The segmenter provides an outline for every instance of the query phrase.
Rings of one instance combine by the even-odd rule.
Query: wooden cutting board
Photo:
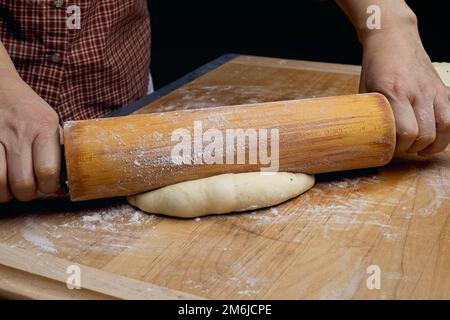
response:
[[[450,299],[450,294],[450,151],[428,160],[398,161],[384,168],[318,176],[317,186],[303,196],[273,208],[244,214],[188,220],[180,220],[142,214],[119,199],[73,204],[63,200],[41,201],[28,204],[0,205],[0,294],[5,297],[50,298],[77,298],[274,299],[413,299],[421,298]],[[189,83],[178,82],[118,113],[123,113],[143,107],[139,113],[208,107],[356,93],[360,68],[355,66],[243,56],[236,57],[226,56],[188,76],[185,80],[207,73]],[[72,265],[80,266],[82,291],[66,289],[67,268]],[[370,270],[380,271],[381,288],[370,290],[367,285]],[[224,64],[206,73],[228,59]]]

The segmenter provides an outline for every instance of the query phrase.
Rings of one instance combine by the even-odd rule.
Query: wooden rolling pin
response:
[[[388,163],[393,157],[396,140],[394,117],[389,104],[385,97],[379,94],[365,94],[343,96],[214,108],[198,110],[188,110],[73,122],[64,125],[65,150],[68,184],[71,200],[76,201],[131,195],[144,192],[179,182],[225,173],[231,173],[258,171],[269,166],[267,162],[258,160],[251,163],[249,153],[242,164],[226,164],[225,154],[237,154],[225,136],[230,129],[255,130],[258,134],[258,141],[268,141],[267,155],[271,155],[272,137],[275,144],[277,130],[279,139],[279,171],[298,172],[312,174],[382,166]],[[211,154],[216,155],[224,154],[223,163],[205,164],[202,157],[202,151],[212,140],[200,142],[192,150],[192,163],[185,158],[185,163],[179,163],[187,153],[177,153],[180,157],[172,157],[172,151],[180,145],[188,132],[194,141],[195,133],[205,133],[209,129],[216,129],[223,134],[223,149]],[[248,138],[245,142],[246,152],[253,146]],[[184,132],[184,138],[172,134]],[[265,129],[267,138],[263,134]]]

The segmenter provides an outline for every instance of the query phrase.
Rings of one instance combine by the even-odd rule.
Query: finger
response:
[[[425,149],[431,145],[435,141],[436,137],[436,123],[435,119],[433,101],[423,98],[419,98],[414,102],[413,106],[419,130],[418,135],[415,141],[412,145],[407,151],[409,153],[416,153],[421,151]]]
[[[6,152],[4,147],[0,142],[0,203],[5,203],[11,200],[12,196],[9,190],[8,183],[7,173]]]
[[[436,138],[433,144],[424,150],[420,152],[420,155],[429,155],[437,153],[444,151],[450,142],[450,101],[446,97],[442,98],[437,98],[435,105],[436,131]]]
[[[32,162],[31,145],[21,143],[19,147],[11,147],[7,146],[7,162],[9,186],[12,193],[15,198],[20,201],[24,201],[24,202],[33,200],[36,196],[36,186]]]
[[[397,135],[397,142],[396,151],[399,153],[406,152],[414,142],[417,137],[418,133],[418,127],[416,119],[415,114],[411,105],[408,100],[404,100],[400,101],[394,99],[390,99],[391,104],[395,119]]]
[[[61,164],[60,165],[61,157],[60,140],[59,129],[49,135],[41,135],[37,136],[33,143],[32,149],[33,151],[33,165],[39,191],[45,194],[51,194],[56,192],[59,187],[59,183]]]
[[[62,147],[64,144],[64,131],[62,127],[60,125],[58,128],[59,139],[59,143]]]

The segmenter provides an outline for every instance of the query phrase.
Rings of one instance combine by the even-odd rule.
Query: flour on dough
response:
[[[269,175],[264,175],[259,172],[251,173],[225,174],[202,179],[184,182],[168,186],[157,190],[127,198],[130,204],[148,213],[155,213],[184,218],[191,218],[209,215],[214,215],[253,210],[273,206],[293,198],[307,191],[313,186],[315,181],[314,177],[306,174],[280,173]]]
[[[433,65],[435,69],[444,83],[447,87],[450,87],[450,63],[444,62],[439,62],[441,63],[435,62],[434,61]]]

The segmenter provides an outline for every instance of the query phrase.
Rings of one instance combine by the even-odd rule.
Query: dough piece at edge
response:
[[[435,69],[439,75],[441,79],[447,87],[450,87],[450,63],[446,62],[433,62],[433,65]]]
[[[184,218],[191,218],[209,215],[215,215],[259,209],[276,205],[298,196],[313,187],[315,180],[313,176],[299,173],[288,173],[282,172],[269,175],[264,175],[259,172],[252,173],[224,174],[201,179],[183,182],[138,195],[128,197],[129,203],[145,212]]]

